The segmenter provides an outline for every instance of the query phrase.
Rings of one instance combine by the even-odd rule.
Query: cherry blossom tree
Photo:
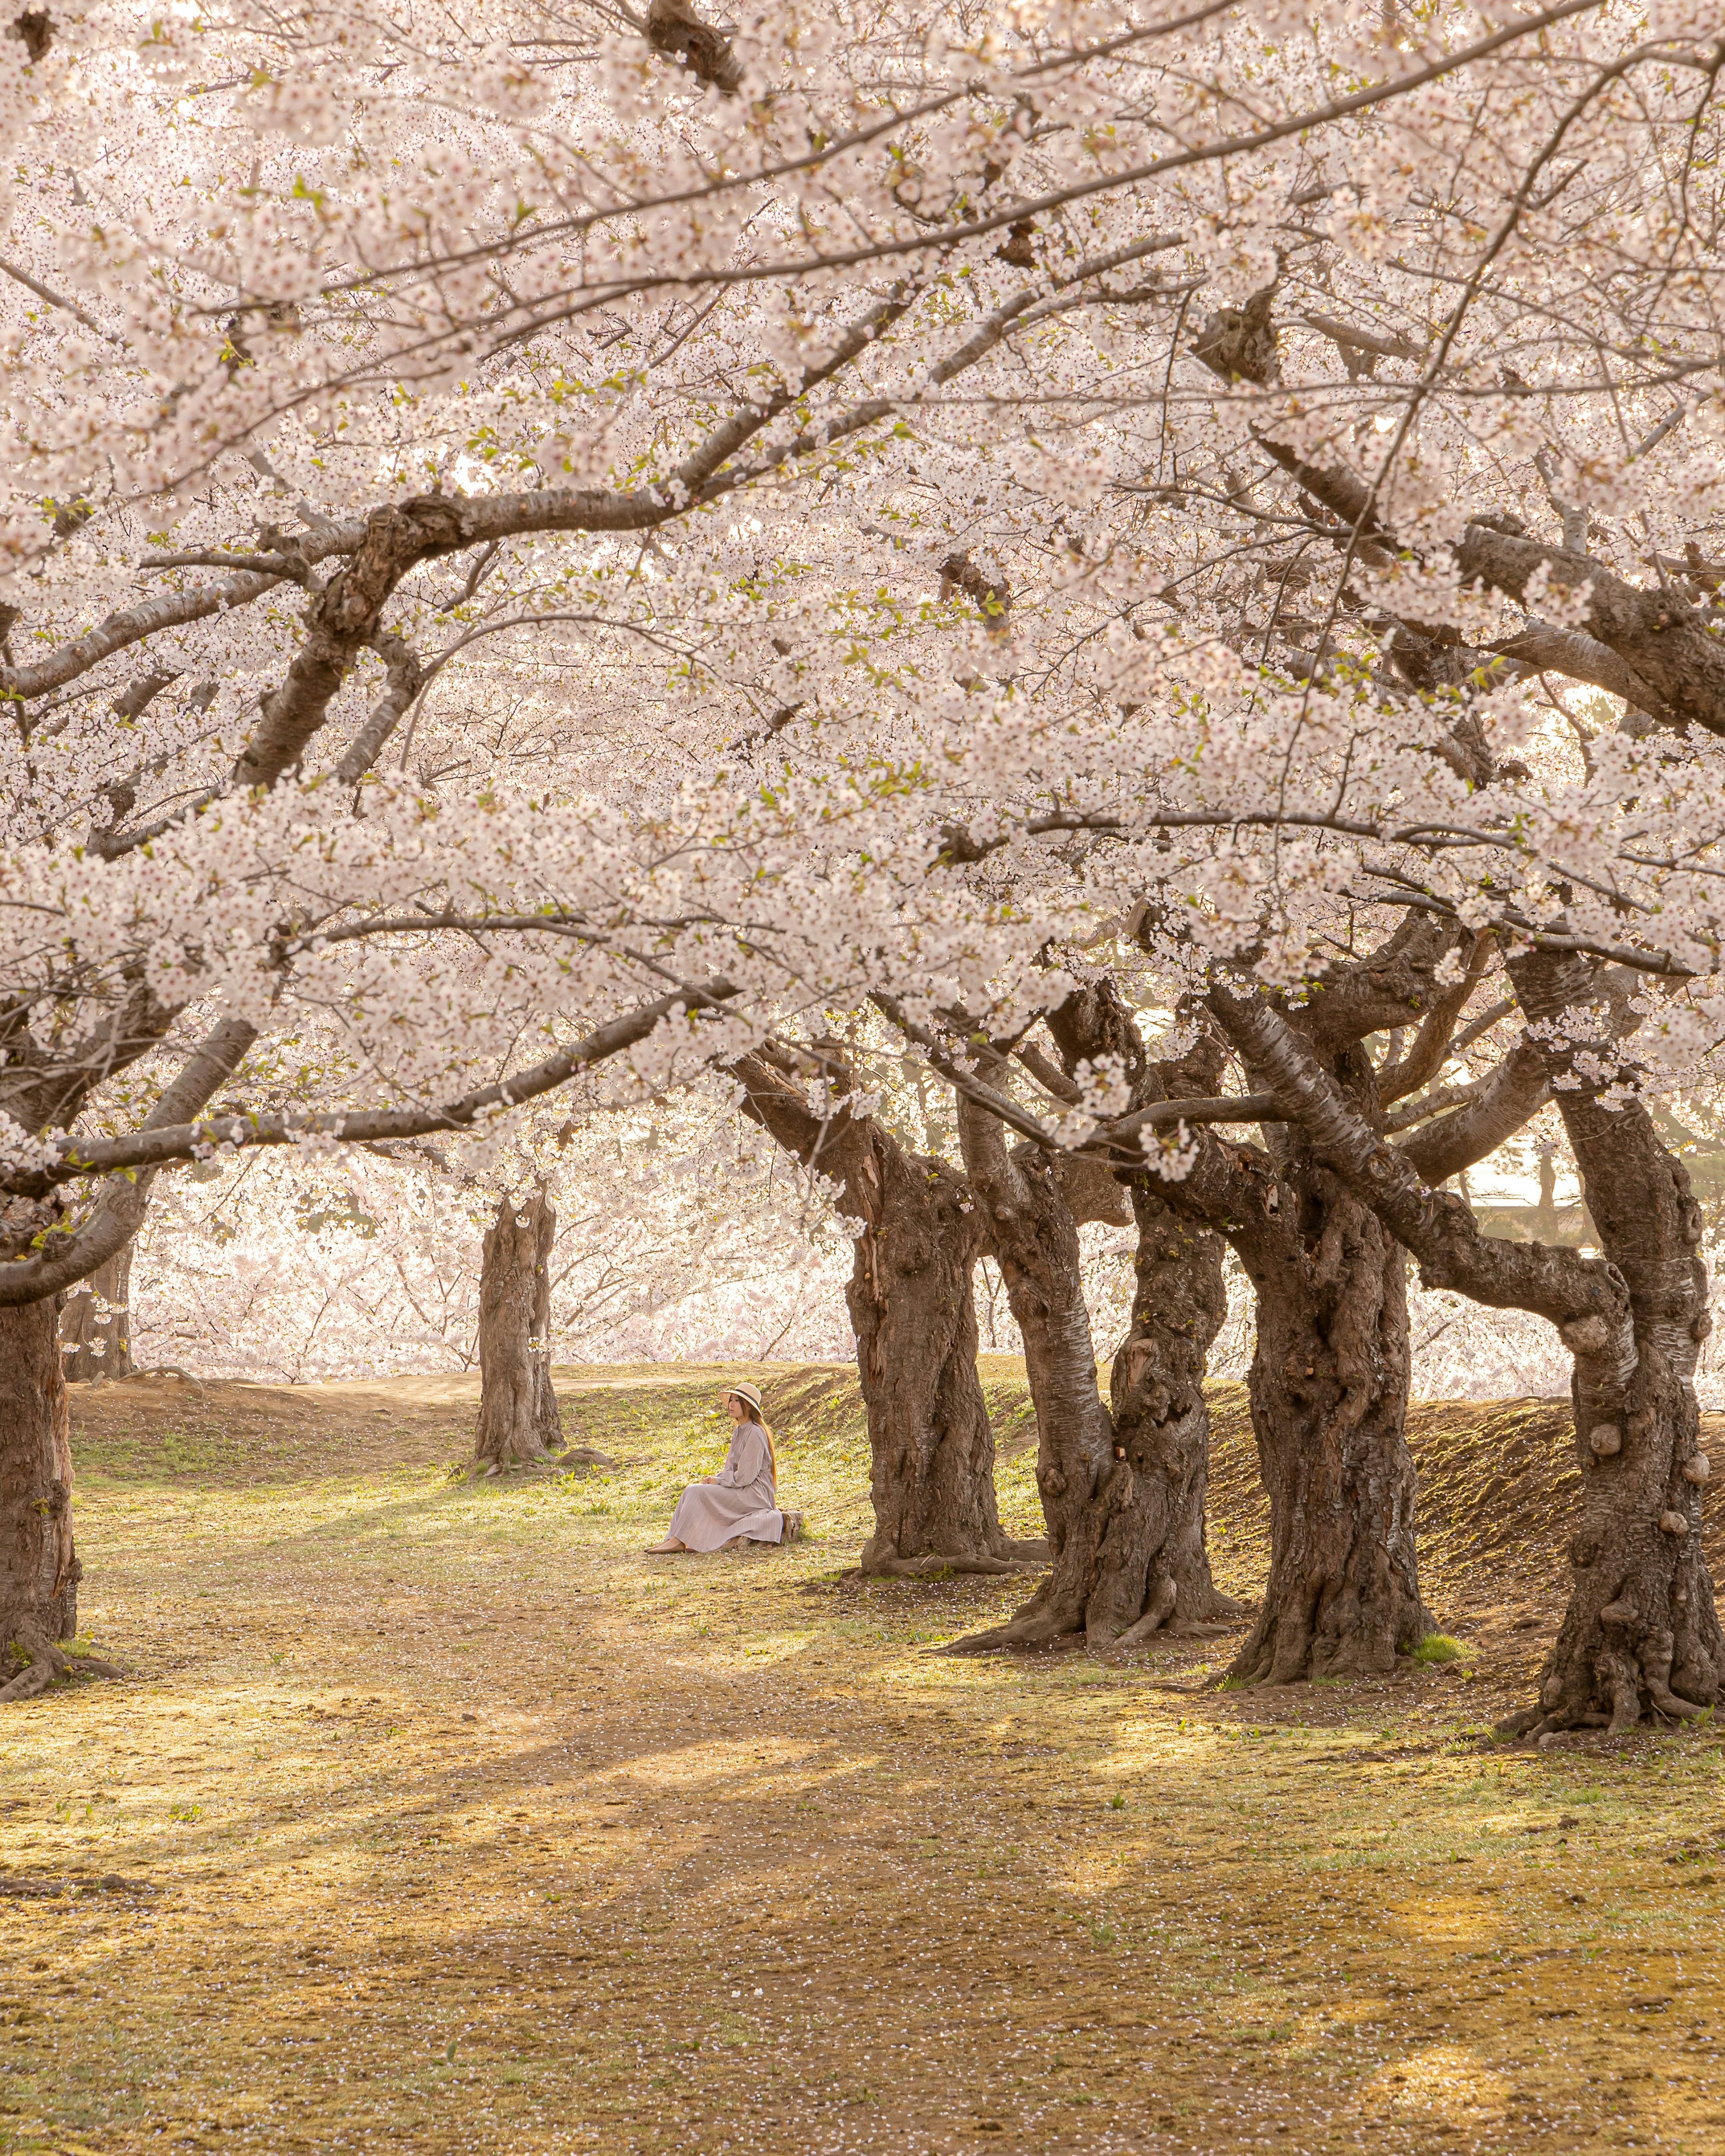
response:
[[[1685,3],[1330,22],[1280,5],[845,15],[773,6],[722,29],[660,0],[648,11],[230,10],[212,18],[21,14],[0,62],[17,191],[7,254],[9,431],[0,453],[0,536],[8,562],[4,1006],[5,1342],[41,1382],[17,1410],[20,1507],[0,1614],[46,1682],[72,1583],[49,1299],[126,1245],[164,1168],[215,1152],[448,1138],[613,1065],[640,1096],[883,997],[931,1039],[972,1106],[981,1082],[938,1029],[963,1011],[1001,1041],[1070,993],[1043,953],[1127,936],[1148,1006],[1295,1014],[1337,961],[1384,948],[1407,915],[1441,925],[1421,1021],[1457,986],[1464,940],[1491,933],[1510,967],[1574,960],[1532,1023],[1581,1045],[1602,964],[1657,982],[1633,1048],[1579,1073],[1609,1113],[1695,1076],[1718,1036],[1712,815],[1724,673],[1717,593],[1717,23]],[[1086,1138],[995,1091],[1017,1137],[1069,1152]],[[1685,1372],[1671,1358],[1658,1443],[1678,1458]]]

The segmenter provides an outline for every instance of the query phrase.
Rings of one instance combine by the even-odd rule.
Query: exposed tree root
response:
[[[1610,1712],[1558,1702],[1522,1710],[1494,1725],[1497,1734],[1536,1743],[1573,1730],[1598,1729],[1612,1738],[1623,1735],[1652,1721],[1681,1722],[1704,1718],[1711,1707],[1676,1694],[1666,1680],[1671,1651],[1667,1635],[1657,1635],[1642,1646],[1638,1661],[1624,1652],[1609,1648],[1597,1655],[1594,1666],[1596,1693],[1603,1693],[1611,1702]]]
[[[930,1554],[913,1558],[871,1556],[866,1564],[859,1568],[861,1576],[912,1579],[932,1579],[956,1576],[1017,1576],[1047,1563],[1046,1548],[1040,1557],[1001,1558],[975,1552]]]
[[[161,1378],[170,1378],[189,1385],[202,1394],[204,1389],[198,1378],[178,1365],[159,1365],[129,1373],[134,1379],[147,1380]]]
[[[1153,1596],[1152,1606],[1137,1622],[1111,1638],[1098,1636],[1095,1626],[1068,1622],[1065,1605],[1053,1603],[1044,1589],[1007,1623],[949,1644],[940,1654],[963,1656],[997,1651],[1051,1652],[1084,1647],[1096,1654],[1142,1647],[1158,1635],[1173,1639],[1208,1637],[1231,1632],[1255,1616],[1254,1608],[1210,1588],[1204,1601],[1204,1617],[1182,1619],[1174,1615],[1178,1603],[1174,1582],[1164,1577]]]
[[[1081,1649],[1086,1645],[1086,1635],[1081,1630],[1056,1630],[1050,1627],[1041,1630],[1017,1621],[963,1637],[932,1651],[944,1658],[966,1658],[996,1652],[1017,1653],[1027,1655],[1063,1653]]]
[[[580,1448],[561,1454],[519,1458],[506,1461],[477,1460],[455,1471],[459,1479],[474,1481],[518,1473],[534,1474],[557,1473],[584,1469],[610,1472],[625,1469],[634,1463],[626,1460],[616,1459],[588,1448]]]
[[[68,1650],[69,1665],[66,1675],[85,1676],[123,1681],[126,1673],[118,1666],[98,1656],[74,1650]]]
[[[1117,1636],[1111,1644],[1117,1647],[1131,1647],[1144,1643],[1172,1620],[1178,1600],[1178,1583],[1170,1576],[1163,1573],[1154,1583],[1151,1599],[1142,1617]]]
[[[41,1695],[59,1678],[81,1675],[119,1680],[125,1675],[118,1666],[99,1658],[64,1649],[33,1628],[25,1628],[14,1641],[14,1649],[21,1649],[29,1658],[28,1665],[0,1689],[0,1703],[14,1703]]]
[[[1656,1711],[1674,1719],[1696,1719],[1709,1712],[1708,1706],[1680,1696],[1672,1687],[1670,1681],[1675,1648],[1675,1635],[1670,1630],[1651,1634],[1641,1642],[1639,1652],[1640,1671],[1649,1699]]]

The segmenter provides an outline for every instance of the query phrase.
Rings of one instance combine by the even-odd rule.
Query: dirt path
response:
[[[661,1371],[569,1395],[567,1426],[631,1464],[616,1476],[452,1481],[471,1412],[459,1389],[118,1386],[79,1396],[81,1540],[90,1630],[141,1676],[10,1709],[0,1723],[0,2149],[536,2150],[818,2152],[1343,2150],[1435,2152],[1725,2148],[1725,2079],[1717,2060],[1721,1748],[1711,1731],[1530,1755],[1469,1736],[1525,1686],[1555,1610],[1502,1568],[1450,1584],[1478,1653],[1450,1668],[1271,1696],[1193,1691],[1228,1643],[1119,1661],[950,1662],[927,1649],[1005,1610],[996,1582],[865,1588],[831,1576],[855,1553],[864,1507],[855,1418],[807,1378],[780,1376],[783,1472],[824,1539],[791,1553],[659,1563],[634,1553],[683,1482],[719,1456],[710,1389]],[[1255,1559],[1247,1513],[1222,1520],[1224,1557],[1244,1578]],[[1023,1456],[1004,1475],[1009,1510],[1029,1502]]]

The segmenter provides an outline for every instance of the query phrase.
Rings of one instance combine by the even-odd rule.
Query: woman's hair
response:
[[[772,1430],[765,1423],[760,1409],[740,1394],[733,1394],[730,1397],[738,1399],[745,1410],[744,1421],[753,1424],[761,1430],[766,1440],[775,1486],[777,1477],[775,1444]]]

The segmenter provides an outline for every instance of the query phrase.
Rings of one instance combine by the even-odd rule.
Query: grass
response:
[[[1409,2156],[1652,2146],[1700,2155],[1725,2144],[1725,2074],[1718,2063],[1722,1745],[1712,1728],[1537,1753],[1479,1733],[1529,1690],[1558,1614],[1558,1544],[1507,1561],[1481,1447],[1490,1418],[1427,1422],[1428,1596],[1476,1645],[1466,1664],[1409,1661],[1379,1683],[1216,1692],[1230,1642],[1167,1642],[1141,1656],[952,1661],[928,1649],[1006,1613],[1010,1583],[864,1584],[844,1574],[866,1523],[866,1458],[853,1393],[829,1373],[767,1372],[784,1476],[819,1540],[784,1552],[657,1563],[641,1555],[681,1484],[721,1450],[713,1373],[615,1371],[564,1389],[568,1432],[627,1464],[596,1476],[450,1481],[472,1414],[458,1380],[297,1389],[137,1383],[74,1396],[86,1630],[136,1673],[126,1685],[85,1682],[0,1718],[0,2150],[141,2156],[143,2150],[888,2153],[1352,2151]],[[1262,1530],[1224,1400],[1215,1507],[1226,1583],[1248,1592],[1262,1572]],[[1022,1528],[1034,1518],[1028,1447],[1004,1463],[1002,1509]],[[1024,1429],[1021,1374],[984,1366],[999,1424]]]
[[[1471,1651],[1462,1641],[1442,1632],[1432,1632],[1420,1640],[1412,1650],[1412,1658],[1416,1662],[1430,1667],[1468,1660]]]

